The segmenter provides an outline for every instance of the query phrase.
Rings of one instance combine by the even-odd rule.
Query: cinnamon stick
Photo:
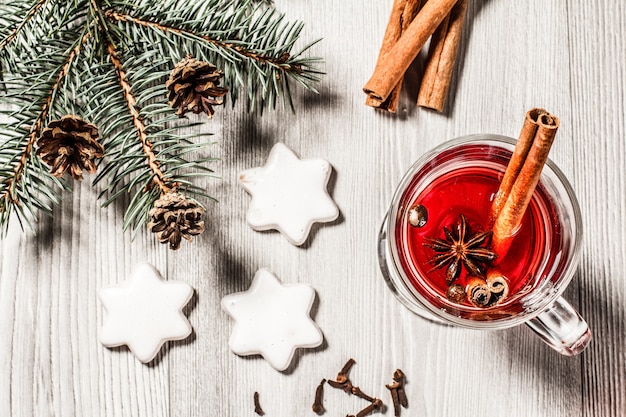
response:
[[[453,7],[450,13],[443,21],[432,36],[427,62],[419,90],[417,103],[419,107],[429,108],[442,113],[444,107],[461,38],[467,7],[467,0],[458,0],[457,4]]]
[[[384,57],[380,65],[376,67],[373,75],[363,88],[364,92],[373,98],[382,101],[386,100],[394,88],[401,79],[408,68],[426,42],[455,5],[458,0],[428,0],[405,31],[394,45]]]
[[[516,145],[505,172],[498,191],[492,204],[489,227],[491,228],[508,198],[510,193],[532,145],[539,125],[539,119],[540,115],[549,113],[545,109],[539,108],[535,108],[528,111]]]
[[[497,217],[493,229],[492,248],[500,260],[506,255],[511,244],[514,235],[517,231],[539,180],[544,165],[547,160],[549,151],[554,140],[559,124],[559,118],[546,112],[537,116],[537,128],[533,137],[531,146],[503,207]],[[524,123],[527,129],[532,130]]]
[[[422,5],[422,0],[395,0],[393,5],[391,14],[383,39],[382,45],[377,59],[376,68],[384,61],[385,56],[395,44],[402,34],[407,28],[419,11]],[[402,84],[402,78],[395,86],[386,100],[382,101],[368,94],[365,105],[394,113],[396,112]]]

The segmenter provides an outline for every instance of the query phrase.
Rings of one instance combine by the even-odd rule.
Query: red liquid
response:
[[[429,260],[436,252],[423,245],[425,237],[445,239],[443,226],[450,228],[458,222],[461,213],[466,217],[472,233],[486,230],[493,199],[499,187],[510,153],[500,148],[471,145],[465,145],[464,155],[477,154],[482,160],[463,164],[459,168],[443,173],[434,179],[416,195],[415,187],[424,175],[424,171],[446,162],[446,155],[442,153],[432,165],[419,172],[405,192],[401,212],[396,223],[396,240],[399,250],[402,266],[415,289],[428,299],[433,299],[432,290],[444,299],[448,287],[446,283],[446,267],[434,270]],[[509,280],[509,300],[535,286],[556,262],[556,256],[560,251],[561,227],[556,210],[549,197],[540,185],[536,190],[508,253],[503,259],[497,260],[498,267]],[[412,227],[407,221],[408,209],[417,204],[424,206],[428,212],[428,221],[423,228]],[[464,267],[461,275],[455,282],[465,287],[468,276]],[[431,291],[425,291],[416,278],[417,273],[424,278]]]

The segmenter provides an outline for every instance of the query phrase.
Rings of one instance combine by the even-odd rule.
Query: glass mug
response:
[[[524,323],[537,333],[548,345],[562,354],[572,356],[582,352],[591,340],[591,333],[586,322],[561,295],[574,275],[579,262],[582,238],[582,223],[580,209],[572,188],[563,174],[551,160],[547,161],[522,224],[528,222],[529,226],[522,226],[507,256],[508,268],[515,276],[506,276],[511,281],[509,295],[500,303],[486,308],[450,301],[442,288],[438,288],[429,276],[434,268],[424,255],[427,250],[416,242],[424,238],[420,234],[433,234],[459,216],[458,210],[466,210],[468,219],[486,217],[515,145],[515,139],[501,136],[480,134],[450,140],[424,155],[409,169],[398,186],[379,233],[378,252],[380,268],[387,284],[398,299],[414,313],[436,322],[476,329],[503,329]],[[415,227],[409,223],[410,211],[416,202],[427,201],[425,226]]]

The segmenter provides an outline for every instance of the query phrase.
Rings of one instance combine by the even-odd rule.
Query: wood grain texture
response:
[[[123,202],[101,210],[89,182],[79,185],[50,219],[42,219],[35,234],[20,232],[15,221],[8,236],[0,242],[0,416],[43,416],[253,416],[253,392],[258,391],[267,416],[315,416],[310,409],[319,379],[333,377],[349,356],[358,360],[350,376],[364,391],[391,403],[385,386],[398,366],[406,372],[409,407],[404,416],[442,417],[619,416],[626,414],[626,285],[622,276],[626,266],[626,180],[625,113],[626,11],[622,3],[608,0],[566,2],[471,0],[447,109],[440,115],[414,106],[421,64],[412,66],[395,117],[366,108],[361,88],[371,75],[392,2],[274,1],[289,18],[305,19],[305,38],[325,38],[313,51],[326,59],[320,97],[300,92],[296,96],[297,115],[286,111],[247,114],[243,105],[219,109],[214,119],[198,128],[215,134],[216,144],[208,152],[223,159],[214,165],[223,180],[205,180],[206,188],[221,201],[208,207],[207,233],[173,253],[144,233],[133,242],[121,230]],[[418,318],[399,304],[384,284],[376,261],[377,232],[397,182],[413,161],[430,148],[456,136],[482,132],[517,136],[527,109],[543,106],[562,120],[551,156],[572,181],[583,210],[585,240],[581,268],[565,295],[587,319],[595,336],[590,348],[578,358],[566,358],[548,349],[525,327],[496,332],[481,332],[436,325]],[[290,370],[280,374],[258,357],[242,358],[230,353],[228,345],[232,322],[218,305],[223,295],[247,289],[257,268],[267,267],[285,282],[309,283],[318,291],[313,315],[326,336],[322,347],[298,352]],[[278,232],[254,232],[244,222],[250,198],[236,183],[237,172],[263,164],[272,145],[280,140],[303,157],[324,157],[334,166],[330,190],[342,213],[336,222],[316,227],[304,247],[293,247]],[[141,365],[126,348],[106,349],[97,342],[103,315],[96,289],[125,280],[140,261],[152,262],[168,279],[185,280],[197,290],[187,312],[195,333],[187,340],[169,344],[150,365]],[[324,401],[328,416],[354,414],[363,403],[327,386]]]
[[[578,2],[569,5],[570,26],[569,37],[576,48],[570,48],[571,69],[572,110],[577,116],[574,126],[574,156],[577,168],[575,174],[586,230],[586,237],[581,270],[579,275],[581,312],[587,316],[590,326],[595,330],[595,341],[583,358],[582,377],[583,416],[626,415],[626,398],[624,394],[626,361],[624,355],[626,343],[625,313],[626,286],[622,278],[626,256],[626,198],[625,139],[626,107],[625,81],[622,63],[626,60],[626,46],[622,40],[626,35],[626,13],[622,4],[615,4],[609,1],[600,1],[593,4]]]

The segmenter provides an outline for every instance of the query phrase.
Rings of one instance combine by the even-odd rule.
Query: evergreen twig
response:
[[[33,126],[30,128],[30,132],[20,159],[18,163],[14,166],[13,174],[11,177],[7,177],[6,181],[5,198],[9,199],[15,203],[20,203],[15,191],[16,185],[20,180],[26,166],[28,158],[30,158],[33,150],[34,145],[42,130],[42,127],[47,117],[54,98],[57,95],[63,81],[67,74],[70,67],[79,53],[82,46],[86,41],[90,34],[86,33],[75,45],[68,54],[65,62],[56,75],[56,78],[52,84]]]
[[[220,40],[207,35],[197,34],[192,31],[165,25],[151,21],[139,19],[129,15],[123,14],[110,10],[105,12],[106,17],[119,22],[131,22],[146,27],[164,32],[169,32],[174,33],[182,37],[197,37],[218,48],[238,54],[245,58],[249,58],[261,64],[266,64],[277,68],[286,69],[290,68],[290,65],[286,63],[289,57],[287,53],[279,57],[274,57],[270,55],[263,55],[239,45]],[[292,70],[296,73],[302,72],[302,65],[295,65]]]
[[[150,141],[146,132],[146,127],[137,109],[137,101],[128,82],[122,63],[113,44],[111,42],[107,48],[111,62],[115,68],[119,83],[124,95],[128,110],[133,120],[133,124],[137,132],[137,135],[141,143],[142,149],[146,156],[148,165],[153,174],[153,181],[164,194],[172,189],[166,182],[165,176],[160,167],[154,152],[152,143]]]
[[[8,34],[7,36],[3,38],[0,42],[0,50],[4,49],[11,41],[17,37],[21,30],[23,30],[26,25],[48,0],[40,0],[32,7],[31,7],[24,19],[12,30]]]
[[[49,214],[60,201],[60,190],[70,190],[64,179],[53,177],[35,153],[38,139],[50,122],[72,113],[98,126],[106,154],[94,183],[106,182],[99,196],[105,196],[104,207],[127,193],[131,196],[125,213],[124,228],[138,229],[148,218],[148,213],[158,198],[173,191],[181,192],[194,203],[193,196],[212,197],[190,181],[197,176],[214,176],[213,171],[204,165],[215,159],[201,156],[207,143],[198,134],[182,135],[179,129],[199,124],[180,120],[167,104],[164,83],[175,64],[188,54],[215,64],[225,72],[224,85],[229,88],[233,104],[244,88],[249,108],[275,107],[280,97],[292,107],[289,79],[312,91],[321,73],[317,68],[320,59],[304,56],[314,42],[294,53],[303,26],[301,22],[288,23],[272,6],[269,0],[32,0],[15,0],[0,5],[0,78],[4,91],[0,96],[0,231],[5,232],[13,212],[21,224],[36,221],[38,210]]]

